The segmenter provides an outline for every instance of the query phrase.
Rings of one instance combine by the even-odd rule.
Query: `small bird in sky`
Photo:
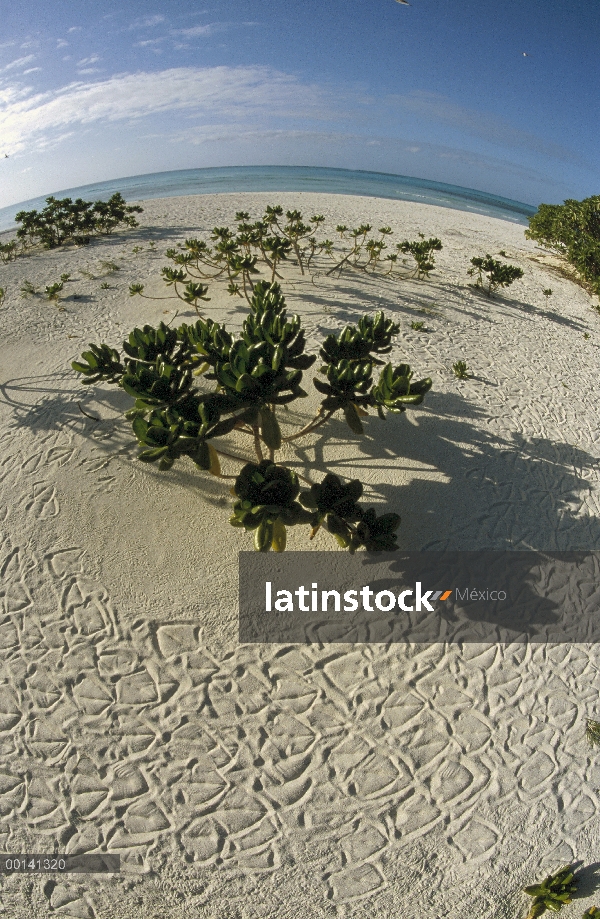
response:
[[[408,0],[396,0],[396,2],[400,3],[403,5],[410,5],[410,3],[408,3]]]
[[[531,55],[525,52],[522,52],[522,54],[524,57],[528,57],[531,56]]]

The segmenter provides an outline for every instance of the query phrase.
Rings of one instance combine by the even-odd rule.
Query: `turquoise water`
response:
[[[106,200],[118,190],[128,202],[146,199],[188,195],[240,192],[287,191],[330,193],[377,197],[429,204],[471,212],[506,220],[514,223],[528,225],[528,218],[538,209],[530,205],[471,189],[406,176],[320,167],[250,166],[246,167],[220,167],[172,171],[123,178],[52,192],[57,197],[81,197],[85,200]],[[43,208],[47,195],[0,209],[0,231],[15,227],[14,217],[18,211]]]

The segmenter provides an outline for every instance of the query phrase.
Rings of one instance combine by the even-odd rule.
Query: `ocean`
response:
[[[51,194],[59,198],[69,197],[87,200],[106,200],[116,192],[120,192],[128,203],[147,199],[189,195],[239,192],[288,191],[327,193],[377,197],[429,204],[481,214],[528,226],[528,218],[536,212],[537,208],[524,203],[496,196],[480,191],[407,176],[322,167],[260,166],[220,167],[172,171],[128,177],[53,192],[46,195],[0,209],[0,231],[15,228],[15,215],[22,210],[42,209],[45,205],[45,198]]]

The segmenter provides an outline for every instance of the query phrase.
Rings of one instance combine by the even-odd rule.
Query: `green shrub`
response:
[[[416,264],[416,274],[418,279],[426,278],[435,266],[434,251],[439,251],[443,248],[440,240],[436,238],[425,239],[424,234],[418,233],[419,240],[415,241],[410,241],[406,240],[402,243],[397,245],[397,249],[404,254],[411,254],[415,260]]]
[[[600,722],[592,719],[588,719],[586,725],[586,738],[590,746],[595,746],[600,745]]]
[[[71,198],[57,199],[51,196],[46,199],[46,207],[41,211],[20,211],[14,219],[21,225],[17,231],[17,237],[25,245],[41,244],[45,248],[55,248],[69,241],[82,245],[89,243],[91,236],[99,234],[109,234],[120,224],[133,228],[138,225],[133,215],[134,212],[143,212],[140,206],[127,206],[120,193],[116,193],[106,202],[87,202],[80,198],[73,202]]]
[[[314,418],[298,431],[284,437],[277,415],[277,409],[307,395],[302,386],[303,373],[313,365],[317,356],[305,353],[305,334],[298,315],[289,318],[279,284],[261,281],[254,285],[250,310],[236,339],[223,325],[204,318],[175,330],[164,325],[134,329],[123,343],[124,358],[107,344],[94,345],[71,365],[90,384],[102,381],[118,385],[136,400],[128,415],[141,448],[139,459],[166,470],[186,456],[200,468],[221,477],[219,454],[244,464],[235,480],[232,525],[253,532],[258,551],[284,550],[288,525],[309,524],[312,537],[324,523],[339,544],[353,552],[360,546],[372,551],[397,549],[395,532],[401,519],[394,512],[377,516],[375,510],[359,503],[363,488],[358,479],[346,484],[329,472],[321,482],[301,491],[297,474],[274,458],[283,445],[320,429],[336,412],[341,411],[354,434],[363,434],[362,418],[373,408],[383,420],[387,411],[398,414],[421,402],[432,385],[429,378],[414,382],[409,365],[385,363],[377,356],[388,353],[400,327],[380,313],[363,316],[357,326],[349,326],[337,337],[329,334],[318,353],[323,363],[312,382],[323,398]],[[219,448],[217,439],[234,431],[251,438],[257,462],[248,462]],[[209,390],[195,389],[194,378],[210,380],[218,388]],[[377,383],[372,379],[375,365],[383,365]]]
[[[535,214],[529,218],[529,227],[525,232],[526,237],[535,241],[564,257],[577,271],[582,279],[589,284],[595,293],[600,295],[600,196],[596,195],[582,200],[568,199],[561,205],[553,205],[541,204]]]
[[[458,379],[468,379],[471,375],[468,370],[466,362],[462,360],[459,360],[452,365],[453,372]]]
[[[467,273],[471,276],[477,273],[476,287],[484,287],[483,275],[488,284],[486,292],[489,296],[499,288],[509,287],[516,280],[523,277],[523,270],[519,267],[502,263],[487,254],[485,257],[475,257],[471,259],[472,268]]]
[[[324,219],[323,215],[314,215],[305,224],[300,210],[287,210],[284,220],[282,205],[268,206],[260,220],[251,223],[249,213],[242,211],[236,213],[237,228],[214,227],[210,235],[212,246],[203,240],[192,238],[165,253],[175,267],[163,268],[163,276],[167,283],[173,283],[176,295],[190,303],[182,291],[190,284],[220,279],[228,281],[227,290],[231,295],[246,299],[250,304],[255,276],[266,267],[271,283],[282,278],[278,270],[283,261],[295,262],[303,275],[316,266],[320,256],[325,256],[324,263],[331,259],[335,262],[325,273],[329,276],[350,269],[374,274],[384,269],[384,275],[391,275],[397,265],[398,253],[383,255],[387,247],[385,240],[393,232],[390,226],[379,227],[378,236],[371,236],[372,226],[364,223],[350,231],[345,225],[338,225],[337,230],[343,243],[347,244],[341,253],[335,250],[334,244],[330,239],[317,240],[316,233]],[[423,278],[433,267],[432,250],[442,248],[440,240],[427,240],[420,234],[421,240],[416,242],[417,274]],[[132,293],[144,295],[143,289],[136,285]]]
[[[59,300],[59,294],[63,289],[63,282],[58,282],[53,284],[45,286],[45,293],[48,300],[56,302]]]
[[[38,291],[36,287],[28,280],[24,280],[20,289],[22,297],[26,298],[37,295]]]
[[[17,257],[17,240],[12,240],[4,244],[0,244],[0,258],[3,263],[9,262],[13,260]]]
[[[570,866],[565,866],[546,878],[539,884],[524,888],[524,892],[534,899],[526,919],[534,919],[542,914],[547,910],[557,912],[565,905],[572,901],[572,894],[576,892],[577,882],[573,870]]]

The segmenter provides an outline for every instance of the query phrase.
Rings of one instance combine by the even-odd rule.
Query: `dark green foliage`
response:
[[[365,358],[370,354],[390,353],[392,337],[399,333],[399,325],[385,318],[383,312],[379,311],[374,317],[366,315],[361,318],[357,326],[347,326],[338,337],[330,335],[325,339],[319,353],[323,360],[329,363],[336,363],[341,360],[357,361]],[[382,364],[383,362],[373,358],[372,363]]]
[[[582,200],[568,199],[561,205],[540,205],[536,214],[529,218],[529,227],[525,232],[526,237],[533,240],[563,256],[578,272],[584,281],[590,285],[596,294],[600,295],[600,196],[596,195]]]
[[[470,375],[468,371],[467,365],[465,361],[459,360],[453,364],[452,368],[455,375],[458,379],[468,379]]]
[[[395,368],[389,362],[382,370],[379,381],[372,391],[372,403],[376,406],[381,419],[385,417],[383,410],[385,408],[394,413],[400,413],[406,410],[407,406],[420,404],[431,387],[432,383],[430,378],[412,383],[413,374],[408,364],[401,364]]]
[[[73,369],[87,377],[82,382],[88,385],[100,381],[108,383],[118,383],[126,370],[121,362],[119,353],[104,343],[99,346],[89,343],[90,351],[82,353],[83,362],[72,362]]]
[[[363,515],[354,532],[350,528],[348,533],[336,533],[338,540],[343,547],[347,546],[351,552],[363,546],[368,551],[396,551],[398,547],[396,540],[396,531],[402,518],[396,513],[387,513],[378,518],[374,508],[369,508]]]
[[[59,298],[58,295],[63,289],[63,281],[45,286],[45,293],[48,300],[54,301],[58,301]]]
[[[572,894],[576,892],[577,882],[573,870],[570,866],[565,866],[546,878],[539,884],[524,888],[524,892],[534,898],[527,919],[532,919],[541,915],[547,910],[558,912],[566,904],[572,902]]]
[[[318,516],[317,524],[319,525],[326,519],[327,515],[333,515],[351,522],[359,520],[360,516],[357,503],[363,492],[363,487],[359,480],[353,480],[345,484],[335,475],[328,473],[320,484],[313,484],[308,494],[303,496],[302,501],[304,506],[315,511]]]
[[[336,363],[330,363],[325,366],[324,372],[327,378],[327,384],[316,377],[313,381],[316,389],[324,395],[323,406],[326,410],[346,409],[351,405],[365,405],[370,404],[370,390],[372,386],[372,376],[373,362],[369,360],[342,360]],[[346,413],[349,425],[357,433],[362,433],[360,422],[353,424]],[[357,409],[353,408],[351,418],[356,414]]]
[[[484,283],[483,276],[486,275],[487,287],[486,292],[489,296],[500,287],[508,287],[516,280],[523,276],[523,270],[519,267],[502,263],[487,254],[485,257],[475,257],[471,259],[472,268],[467,273],[472,276],[477,273],[476,287],[483,287]]]
[[[284,301],[278,285],[260,281],[255,287],[252,302],[252,311],[244,322],[241,337],[235,340],[220,326],[211,320],[199,320],[191,332],[185,331],[210,369],[206,373],[206,378],[215,380],[228,395],[232,407],[243,407],[285,404],[306,395],[300,385],[303,372],[315,361],[315,357],[304,354],[305,339],[298,315],[288,320]]]
[[[329,532],[334,535],[338,544],[352,552],[359,548],[363,547],[370,551],[393,551],[397,549],[395,530],[399,527],[400,517],[396,514],[385,514],[378,518],[373,508],[365,510],[358,502],[364,488],[359,480],[353,480],[345,484],[335,475],[328,473],[320,484],[313,484],[310,489],[299,496],[300,503],[313,512],[313,529],[312,538],[324,522]]]
[[[236,480],[234,490],[239,500],[235,503],[230,521],[233,526],[255,531],[255,550],[267,552],[272,546],[274,535],[274,526],[278,520],[283,527],[312,521],[312,515],[296,500],[300,492],[298,478],[295,472],[264,459],[258,464],[249,463],[244,466]]]
[[[17,257],[17,240],[12,240],[5,244],[0,244],[0,259],[4,264],[13,260]]]
[[[314,534],[323,521],[340,544],[352,551],[362,546],[372,551],[396,548],[395,534],[400,518],[394,513],[378,517],[373,509],[361,509],[356,502],[363,488],[357,482],[345,485],[329,474],[320,486],[312,486],[308,502],[299,497],[298,476],[273,458],[283,443],[318,429],[340,408],[354,433],[363,434],[361,415],[366,415],[365,406],[376,407],[382,419],[386,408],[394,413],[421,402],[432,382],[428,379],[413,383],[409,365],[385,365],[377,386],[373,386],[374,353],[388,352],[399,327],[380,314],[362,317],[356,327],[348,327],[338,341],[330,336],[321,352],[327,383],[315,378],[315,387],[325,396],[314,419],[296,434],[283,438],[275,408],[307,395],[301,386],[303,374],[317,358],[305,353],[305,335],[298,316],[288,317],[279,284],[262,281],[254,284],[250,310],[236,339],[220,324],[202,317],[193,325],[135,328],[123,344],[124,357],[106,344],[92,345],[72,367],[86,378],[83,383],[116,383],[136,401],[127,414],[142,450],[138,458],[167,470],[181,457],[188,457],[199,467],[220,476],[219,451],[210,441],[235,431],[252,436],[258,464],[246,464],[236,481],[233,525],[255,531],[255,547],[261,551],[285,549],[286,526],[310,522]],[[195,376],[216,383],[216,389],[201,391],[194,384]],[[335,359],[342,353],[364,356]],[[262,455],[263,445],[270,452],[268,461]]]
[[[128,206],[120,193],[114,193],[108,202],[96,201],[92,206],[94,232],[109,235],[119,226],[123,225],[132,228],[138,225],[137,221],[132,215],[136,213],[142,213],[143,209],[139,206]]]
[[[159,461],[159,470],[170,469],[177,460],[187,455],[199,468],[209,470],[211,464],[208,439],[218,433],[226,433],[234,427],[232,422],[228,427],[219,422],[219,409],[212,401],[202,402],[192,396],[186,400],[180,398],[189,391],[190,379],[180,375],[167,394],[171,399],[171,407],[154,409],[147,420],[139,413],[152,405],[152,396],[136,400],[136,411],[131,413],[133,417],[133,429],[140,445],[148,448],[141,451],[138,457],[142,461],[151,463]],[[130,389],[124,384],[124,389],[136,397],[136,391]],[[178,405],[174,396],[180,396]]]
[[[432,384],[430,378],[412,384],[410,368],[404,364],[394,369],[390,363],[384,366],[377,385],[373,386],[373,366],[384,364],[374,354],[388,353],[391,349],[392,337],[399,333],[399,325],[385,318],[381,311],[373,317],[363,316],[357,326],[347,326],[338,337],[331,335],[326,338],[320,351],[320,356],[327,363],[319,370],[328,378],[326,383],[318,378],[314,379],[315,388],[325,396],[322,405],[325,410],[343,409],[346,420],[354,433],[362,434],[363,430],[357,408],[376,407],[382,419],[384,406],[394,412],[402,412],[408,404],[419,404]]]
[[[20,211],[14,219],[21,225],[17,231],[17,238],[25,245],[41,244],[45,248],[54,248],[70,241],[80,245],[87,244],[94,235],[111,233],[116,227],[122,224],[131,228],[138,225],[132,213],[143,211],[140,206],[128,206],[120,194],[116,193],[106,202],[99,201],[92,203],[79,198],[74,203],[71,198],[57,199],[51,196],[46,199],[47,206],[41,211]]]
[[[586,739],[591,746],[596,746],[600,745],[600,722],[592,719],[588,719],[586,725]]]
[[[244,466],[235,482],[234,491],[239,500],[235,504],[231,525],[255,531],[255,550],[266,552],[272,547],[281,552],[280,546],[285,544],[285,527],[300,524],[311,524],[313,537],[324,521],[329,532],[333,534],[338,544],[352,552],[362,547],[370,551],[392,551],[397,549],[395,532],[401,520],[397,514],[385,514],[378,518],[373,508],[364,510],[356,501],[362,493],[362,485],[357,479],[344,486],[336,475],[328,474],[320,485],[315,485],[301,493],[297,475],[291,470],[274,464],[267,459],[257,464],[250,463]]]
[[[419,240],[415,241],[405,241],[397,245],[397,249],[404,254],[410,253],[416,261],[416,272],[418,279],[422,279],[428,276],[435,266],[434,251],[438,251],[442,249],[442,244],[440,240],[436,238],[425,239],[424,234],[419,233]]]

